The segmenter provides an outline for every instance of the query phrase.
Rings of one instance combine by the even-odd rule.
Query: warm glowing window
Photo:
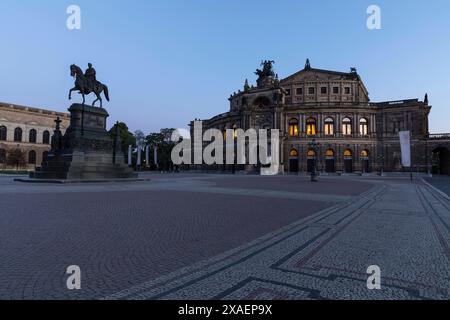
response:
[[[344,151],[344,158],[351,158],[352,156],[352,151],[348,149]]]
[[[299,124],[297,120],[296,119],[292,119],[289,123],[289,135],[292,137],[294,137],[298,136],[299,132]]]
[[[334,120],[332,118],[329,118],[325,119],[324,123],[325,135],[333,135],[334,133]]]
[[[332,149],[328,149],[326,152],[326,157],[329,158],[333,158],[334,156],[334,151]]]
[[[307,120],[306,124],[307,134],[308,136],[312,136],[316,135],[316,120],[311,118]]]
[[[237,125],[234,125],[233,128],[233,138],[236,139],[237,139]]]
[[[344,118],[342,122],[342,133],[345,135],[351,135],[352,133],[352,128],[351,119],[348,118]]]
[[[314,150],[309,150],[307,153],[307,157],[310,158],[315,158],[316,154]]]
[[[296,149],[292,149],[290,152],[290,157],[298,157],[298,151]]]
[[[360,121],[360,134],[363,135],[368,135],[368,123],[367,119],[363,118]]]
[[[367,150],[363,150],[361,153],[361,158],[368,158],[369,156],[369,154]]]
[[[227,139],[227,130],[225,127],[223,130],[223,136],[225,142]]]

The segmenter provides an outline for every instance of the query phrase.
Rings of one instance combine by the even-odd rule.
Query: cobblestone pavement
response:
[[[176,175],[152,175],[152,182],[79,185],[33,185],[14,183],[9,177],[0,179],[0,299],[74,299],[97,298],[126,299],[327,299],[360,298],[449,299],[450,281],[450,203],[432,189],[419,181],[413,184],[401,179],[373,179],[369,177],[323,177],[318,184],[311,184],[306,177],[272,177],[180,174]],[[65,267],[75,264],[82,269],[82,291],[68,291],[65,286]],[[371,265],[379,265],[382,271],[382,290],[368,291],[366,268]]]
[[[377,187],[355,199],[338,204],[229,252],[113,295],[108,299],[316,299],[450,299],[450,203],[432,189],[420,183],[410,183],[386,179],[382,182],[376,180]],[[367,290],[367,267],[378,264],[382,273],[382,290]]]
[[[435,176],[432,178],[425,178],[426,183],[427,182],[445,194],[450,198],[450,176]]]

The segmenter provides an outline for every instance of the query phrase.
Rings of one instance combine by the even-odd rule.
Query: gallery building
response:
[[[19,168],[22,170],[33,170],[37,167],[41,166],[43,160],[50,149],[51,145],[51,139],[55,125],[55,121],[58,116],[62,120],[61,127],[64,133],[69,124],[70,119],[68,114],[64,113],[41,109],[4,103],[0,103],[0,170],[9,170],[16,169],[17,165],[16,161],[20,162]],[[19,155],[21,155],[22,159],[17,155],[17,150],[20,150]],[[12,159],[11,153],[15,153],[14,159]]]
[[[257,70],[257,86],[250,86],[246,79],[244,88],[229,97],[230,111],[203,121],[203,130],[214,128],[224,132],[228,129],[280,129],[280,173],[305,173],[311,170],[314,160],[318,170],[324,174],[331,174],[393,172],[403,171],[399,138],[399,131],[411,131],[411,139],[412,169],[416,171],[450,174],[450,134],[430,135],[428,119],[431,110],[427,94],[423,100],[409,99],[381,102],[370,102],[369,93],[356,69],[352,67],[349,72],[339,72],[312,68],[308,59],[303,69],[283,79],[279,79],[273,70],[273,61],[263,61],[264,70]],[[242,170],[248,172],[257,172],[260,166],[256,165],[195,165],[192,169],[203,170]]]

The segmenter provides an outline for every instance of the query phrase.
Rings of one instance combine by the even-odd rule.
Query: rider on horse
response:
[[[85,73],[86,81],[87,79],[87,92],[94,92],[94,86],[95,86],[97,81],[96,76],[96,71],[93,67],[91,63],[88,63],[88,68]]]

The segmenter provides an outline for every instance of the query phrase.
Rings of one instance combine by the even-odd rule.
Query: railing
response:
[[[449,139],[450,141],[450,133],[445,133],[441,134],[429,134],[429,139],[432,140],[444,140]]]

